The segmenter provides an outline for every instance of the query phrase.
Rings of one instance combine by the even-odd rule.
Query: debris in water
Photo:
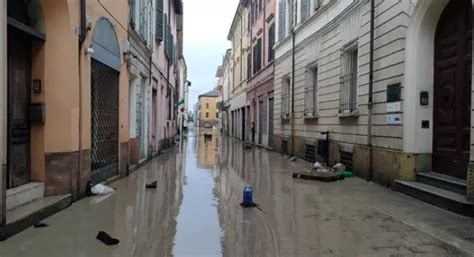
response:
[[[49,224],[46,223],[42,221],[39,222],[34,224],[34,228],[40,228],[49,227]]]
[[[253,194],[252,187],[248,186],[245,186],[243,192],[243,201],[241,204],[242,207],[247,208],[255,207],[258,205],[253,202]]]
[[[97,184],[91,188],[91,194],[94,195],[102,195],[109,194],[114,192],[114,189],[111,187],[106,186],[102,184]]]
[[[298,158],[297,156],[293,156],[290,158],[290,162],[295,162],[299,159]]]
[[[306,173],[293,173],[292,177],[296,179],[315,180],[326,182],[330,182],[338,180],[344,179],[344,176],[337,174],[334,172],[326,172],[316,171],[310,174]]]
[[[149,189],[156,189],[157,187],[157,181],[154,181],[154,182],[147,184],[146,183],[146,188]]]
[[[100,231],[97,235],[96,238],[105,244],[110,246],[111,245],[115,245],[119,243],[121,241],[117,240],[119,239],[113,238],[105,232],[104,231]]]

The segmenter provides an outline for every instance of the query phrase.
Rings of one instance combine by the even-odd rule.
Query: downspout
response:
[[[291,146],[292,152],[291,150],[292,155],[295,155],[295,144],[294,125],[295,105],[294,101],[295,85],[295,54],[296,34],[294,28],[295,26],[294,21],[296,20],[297,14],[297,2],[295,2],[294,5],[294,10],[292,13],[294,17],[291,17],[292,29],[291,34],[292,32],[292,65],[291,94],[291,121],[290,119],[291,125]]]
[[[7,31],[7,20],[6,1],[2,1],[0,4],[0,34],[3,38],[0,49],[0,56],[2,57],[0,61],[0,74],[3,76],[0,76],[0,83],[6,85],[6,80],[7,74],[4,73],[4,58],[6,53]],[[7,173],[8,168],[3,169],[3,153],[4,155],[3,145],[0,148],[1,167],[0,174],[0,238],[2,238],[3,229],[6,224],[6,198],[7,182],[6,184],[7,177],[6,173]],[[0,119],[3,120],[5,108],[3,96],[3,92],[0,98]],[[3,126],[0,126],[0,136],[3,140],[0,140],[3,144],[3,141],[8,139],[4,137],[4,133]]]
[[[79,85],[79,113],[78,132],[79,130],[78,139],[78,160],[77,183],[77,199],[80,199],[81,182],[82,158],[83,158],[82,153],[82,136],[81,138],[82,132],[82,89],[82,50],[84,42],[85,42],[87,26],[86,15],[86,0],[80,0],[80,33],[79,37],[78,58]],[[71,191],[73,191],[72,180],[71,178]]]
[[[373,178],[373,165],[372,161],[373,157],[372,134],[372,129],[373,107],[373,84],[374,62],[374,26],[375,0],[370,0],[371,9],[370,10],[370,42],[369,48],[370,46],[369,55],[369,75],[368,110],[368,143],[369,157],[367,181],[371,181]]]

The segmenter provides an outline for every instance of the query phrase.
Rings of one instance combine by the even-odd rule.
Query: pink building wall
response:
[[[255,73],[254,74],[252,66],[252,75],[248,78],[247,104],[250,108],[250,114],[247,126],[249,138],[247,139],[251,141],[250,127],[253,121],[255,124],[255,139],[256,143],[260,143],[258,139],[258,134],[261,132],[263,136],[261,144],[268,147],[268,123],[273,121],[268,116],[268,96],[272,93],[274,84],[273,79],[273,60],[269,60],[269,31],[271,26],[275,24],[276,0],[267,1],[263,0],[261,1],[264,5],[261,12],[257,15],[257,19],[250,25],[249,42],[250,42],[248,47],[252,50],[252,61],[253,59],[253,48],[260,37],[262,40],[261,70]],[[259,0],[252,0],[249,8],[251,8],[250,12],[252,16],[252,9]],[[264,102],[259,106],[259,95]],[[259,112],[261,112],[260,117],[263,119],[259,120]]]
[[[150,122],[151,129],[150,127],[150,149],[153,149],[153,154],[155,154],[162,148],[171,142],[172,137],[176,134],[176,121],[177,117],[176,112],[174,95],[177,94],[176,77],[178,73],[175,74],[175,69],[174,60],[166,58],[164,41],[158,41],[154,39],[154,48],[152,60],[152,77],[158,81],[155,87],[156,94],[156,104],[151,103],[152,109],[154,105],[155,111],[150,112],[150,115],[156,115],[155,119],[150,116],[150,121],[155,121],[155,125]],[[173,36],[173,45],[177,47],[177,22],[178,16],[175,9],[174,0],[164,0],[163,12],[169,17],[171,32]],[[171,97],[171,109],[169,108],[168,101]],[[171,110],[172,114],[171,119],[167,119],[169,118],[168,114]],[[171,89],[171,93],[168,92],[168,85]],[[178,54],[176,50],[175,54]]]

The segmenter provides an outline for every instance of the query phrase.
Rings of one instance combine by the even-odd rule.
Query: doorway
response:
[[[32,53],[32,43],[29,38],[15,29],[9,27],[8,32],[8,188],[17,187],[26,184],[30,181],[30,124],[29,113],[31,76],[32,60],[31,51]]]
[[[466,179],[470,147],[471,103],[472,32],[472,12],[470,0],[449,1],[438,22],[435,39],[434,74],[433,152],[433,171],[460,178]]]

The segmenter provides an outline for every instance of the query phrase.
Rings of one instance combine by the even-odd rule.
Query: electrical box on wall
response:
[[[36,79],[34,80],[33,81],[33,93],[38,94],[40,94],[42,92],[42,88],[41,81],[42,80]]]
[[[396,102],[400,102],[401,100],[401,83],[395,83],[397,84],[392,84],[387,86],[387,102],[389,103]]]
[[[30,122],[33,124],[44,124],[45,122],[45,112],[44,103],[32,103],[31,105],[30,103],[29,110]]]

